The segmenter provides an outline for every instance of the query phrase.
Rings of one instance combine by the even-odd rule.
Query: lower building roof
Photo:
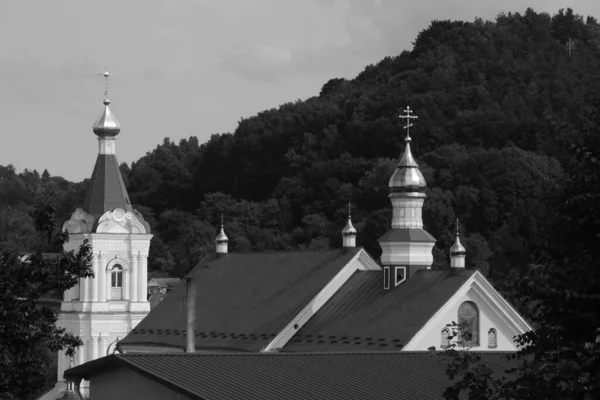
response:
[[[190,353],[186,354],[129,354],[108,356],[65,371],[65,379],[90,379],[93,394],[94,378],[108,369],[129,368],[193,399],[212,400],[257,399],[281,399],[294,400],[317,399],[338,400],[369,399],[373,400],[440,399],[445,389],[453,384],[445,373],[450,360],[445,352],[394,352],[380,353],[365,352],[361,353],[314,353],[292,354],[279,353],[209,354]],[[493,370],[492,377],[511,377],[507,370],[516,366],[517,361],[508,359],[508,353],[479,353],[482,361]]]

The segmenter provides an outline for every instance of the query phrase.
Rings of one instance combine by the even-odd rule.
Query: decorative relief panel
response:
[[[147,234],[146,229],[144,226],[133,213],[125,211],[119,208],[117,208],[112,211],[109,211],[100,217],[96,231],[98,233],[122,233]]]

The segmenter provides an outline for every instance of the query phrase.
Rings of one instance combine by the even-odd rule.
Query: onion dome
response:
[[[389,182],[389,187],[392,192],[411,192],[413,191],[422,192],[426,186],[426,182],[412,154],[410,146],[411,139],[409,135],[405,139],[406,144],[404,153],[398,164],[396,169]]]
[[[217,243],[228,243],[228,238],[224,231],[223,226],[222,224],[221,227],[221,228],[216,240]]]
[[[349,215],[347,223],[343,230],[342,231],[342,235],[345,236],[355,236],[357,235],[357,231],[354,227],[351,220],[351,218]]]
[[[110,137],[118,135],[120,131],[120,125],[119,123],[112,113],[109,107],[110,102],[106,97],[103,102],[105,106],[104,111],[100,117],[96,121],[93,126],[93,131],[97,136],[102,137]]]
[[[466,251],[465,247],[461,244],[459,237],[460,233],[459,232],[459,228],[458,219],[457,217],[456,225],[456,229],[455,240],[453,245],[450,250],[450,254],[451,256],[455,256],[466,255]]]
[[[219,233],[216,239],[216,243],[219,244],[227,244],[228,242],[228,238],[224,231],[224,215],[225,214],[221,213],[221,228]]]

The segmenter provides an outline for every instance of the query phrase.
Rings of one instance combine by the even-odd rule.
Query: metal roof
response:
[[[394,228],[385,233],[379,240],[379,242],[436,242],[436,240],[433,236],[423,229],[417,228]]]
[[[306,251],[244,254],[230,253],[209,262],[203,261],[194,270],[196,289],[196,349],[213,349],[247,351],[258,351],[267,345],[331,280],[361,249],[352,248],[323,251]],[[185,348],[186,325],[185,320],[185,286],[180,283],[120,343],[124,345],[153,345]]]
[[[193,399],[213,400],[258,399],[266,400],[273,399],[301,400],[310,399],[344,400],[363,399],[379,400],[428,399],[440,399],[444,390],[452,384],[445,372],[450,360],[445,353],[413,352],[394,352],[380,353],[365,352],[361,353],[308,353],[298,354],[234,353],[208,354],[197,353],[129,354],[108,356],[65,371],[64,378],[79,378],[90,379],[93,394],[94,377],[102,375],[104,371],[122,368],[129,368]],[[512,377],[505,371],[517,365],[517,361],[509,361],[506,353],[481,353],[482,359],[493,371],[492,377]]]
[[[97,158],[92,176],[88,186],[84,202],[82,208],[97,220],[107,211],[112,211],[116,208],[120,208],[126,211],[133,212],[129,197],[121,174],[116,156],[113,154],[99,154]]]
[[[315,351],[381,351],[400,350],[456,292],[475,272],[475,270],[455,269],[419,271],[397,287],[387,290],[383,289],[382,275],[376,271],[357,271],[340,289],[298,332],[282,350],[288,352]]]

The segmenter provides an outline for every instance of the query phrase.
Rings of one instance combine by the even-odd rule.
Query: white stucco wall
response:
[[[442,336],[442,329],[453,322],[458,323],[458,308],[464,301],[471,301],[477,306],[479,313],[479,346],[470,347],[472,350],[483,351],[516,351],[517,347],[513,340],[514,336],[526,332],[529,328],[524,320],[511,309],[507,309],[505,305],[496,299],[497,293],[493,297],[485,290],[475,284],[459,292],[438,311],[403,349],[407,351],[424,351],[433,346],[438,350],[443,350],[441,346]],[[489,328],[495,328],[497,333],[497,348],[489,348],[488,335]],[[451,341],[456,343],[457,337]],[[457,349],[462,347],[458,345]]]

